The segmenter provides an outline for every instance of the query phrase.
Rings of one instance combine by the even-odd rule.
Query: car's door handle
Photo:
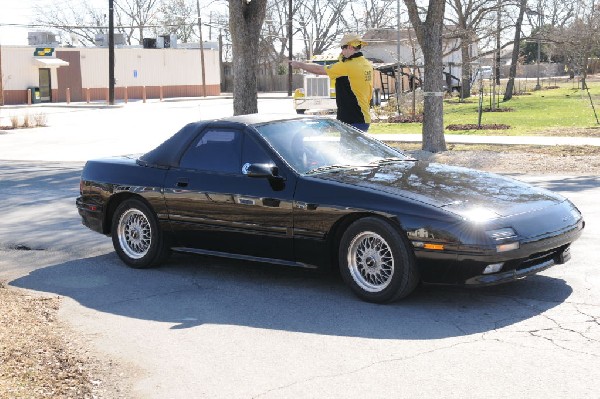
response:
[[[187,187],[189,183],[189,180],[186,178],[179,178],[178,180],[177,178],[176,186],[179,187]]]

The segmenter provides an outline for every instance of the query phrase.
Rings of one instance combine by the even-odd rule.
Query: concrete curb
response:
[[[122,99],[116,99],[116,104],[110,105],[103,101],[96,101],[88,103],[84,102],[73,102],[68,104],[64,102],[40,103],[30,104],[4,105],[0,106],[0,110],[28,109],[43,108],[75,108],[94,109],[115,108],[119,108],[126,105]],[[229,99],[233,99],[233,93],[223,93],[218,96],[194,97],[179,97],[165,98],[162,100],[155,98],[150,98],[145,101],[148,103],[161,103],[195,101]],[[258,99],[292,99],[285,93],[258,93]],[[127,103],[142,103],[143,99],[129,99]]]
[[[553,146],[557,145],[574,146],[595,146],[600,147],[600,137],[585,137],[543,136],[492,136],[470,135],[458,135],[446,134],[445,139],[447,143],[462,144],[484,144],[507,145],[534,145]],[[422,134],[372,134],[372,136],[382,141],[397,142],[422,142]]]

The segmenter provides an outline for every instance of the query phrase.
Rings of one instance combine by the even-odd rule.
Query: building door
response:
[[[39,68],[39,84],[40,98],[41,102],[51,102],[51,73],[49,68]]]
[[[64,103],[67,99],[67,89],[69,90],[70,96],[70,101],[77,102],[83,101],[82,77],[81,70],[80,51],[56,51],[56,57],[68,62],[69,62],[69,65],[58,68],[57,75],[58,101]]]

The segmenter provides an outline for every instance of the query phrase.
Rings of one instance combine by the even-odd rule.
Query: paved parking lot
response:
[[[596,248],[600,238],[600,176],[518,176],[524,180],[561,192],[578,205],[586,217],[587,227],[581,239],[573,245],[571,262],[513,284],[474,290],[460,288],[422,287],[403,302],[382,306],[357,301],[337,276],[238,261],[176,255],[166,266],[148,271],[125,268],[113,251],[110,240],[81,226],[74,204],[82,162],[90,157],[145,151],[170,136],[180,126],[191,120],[222,116],[231,111],[229,99],[164,104],[138,104],[112,109],[89,109],[62,111],[49,115],[50,127],[0,135],[0,203],[3,209],[0,224],[0,279],[11,279],[11,285],[64,297],[59,317],[72,326],[93,348],[127,368],[122,378],[133,382],[135,396],[143,398],[387,398],[393,397],[502,398],[595,398],[600,390],[600,275]],[[291,102],[265,99],[260,101],[259,110],[290,112]],[[20,244],[34,249],[25,251],[11,249]]]

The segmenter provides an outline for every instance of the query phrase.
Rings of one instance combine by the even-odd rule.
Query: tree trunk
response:
[[[527,0],[520,0],[519,15],[515,27],[515,33],[512,56],[510,69],[509,70],[509,76],[504,96],[502,101],[507,101],[511,99],[513,95],[514,89],[514,82],[516,75],[518,63],[518,59],[520,50],[521,32],[521,28],[525,11],[527,6]]]
[[[462,59],[461,74],[461,99],[469,98],[471,95],[471,66],[470,61],[471,61],[469,48],[470,46],[470,39],[463,37],[461,40],[461,55]]]
[[[267,0],[229,0],[229,22],[232,44],[233,76],[233,107],[234,115],[240,115],[258,112],[257,101],[257,77],[260,31],[264,20]]]
[[[416,32],[418,41],[424,55],[424,79],[423,83],[424,99],[424,114],[422,136],[422,149],[431,152],[440,152],[446,150],[443,121],[443,65],[442,60],[443,54],[442,37],[445,0],[429,0],[425,22],[421,21],[418,8],[415,0],[403,0],[407,7],[411,23]]]
[[[585,49],[581,55],[581,65],[580,69],[581,77],[581,89],[587,89],[587,79],[589,66],[590,62],[590,58],[593,51],[593,46],[588,39],[584,41],[586,42]]]

